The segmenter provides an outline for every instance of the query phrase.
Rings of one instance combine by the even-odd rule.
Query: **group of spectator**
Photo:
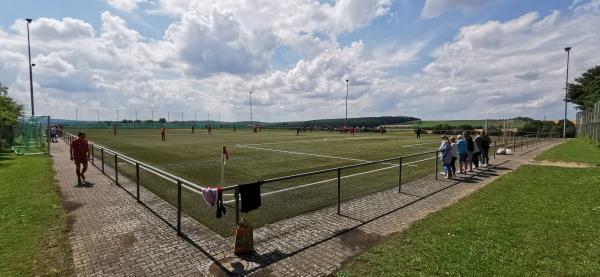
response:
[[[442,142],[439,149],[444,171],[441,174],[445,176],[447,179],[457,175],[456,168],[456,160],[459,161],[459,174],[467,174],[467,172],[473,172],[473,166],[476,170],[480,167],[487,167],[489,163],[489,151],[491,143],[491,139],[484,130],[483,132],[477,132],[474,138],[472,137],[470,132],[465,132],[461,135],[449,137],[446,134],[442,135]]]

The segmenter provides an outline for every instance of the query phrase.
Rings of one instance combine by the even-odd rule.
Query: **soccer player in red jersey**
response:
[[[163,125],[160,130],[161,134],[161,139],[162,141],[166,141],[165,127]]]
[[[85,181],[85,177],[84,173],[86,172],[88,164],[88,160],[90,159],[90,154],[89,150],[88,143],[86,136],[83,132],[78,132],[78,139],[71,142],[70,149],[70,159],[75,162],[76,168],[76,173],[78,180],[78,185]]]

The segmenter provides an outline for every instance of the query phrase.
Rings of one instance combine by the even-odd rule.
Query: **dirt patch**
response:
[[[76,220],[75,216],[71,215],[67,215],[66,218],[66,228],[67,232],[69,232],[71,231],[73,226],[77,220]]]
[[[380,235],[375,234],[367,233],[359,229],[354,229],[340,235],[341,242],[346,246],[355,249],[365,249],[375,244],[383,239],[384,237]]]
[[[62,203],[64,209],[69,213],[70,213],[74,211],[83,205],[83,204],[79,202],[71,201],[64,200]]]
[[[544,160],[540,161],[534,161],[530,164],[537,165],[554,166],[568,168],[586,168],[597,167],[595,166],[590,164],[574,162],[563,161],[547,160]]]
[[[119,236],[119,244],[122,246],[127,248],[132,247],[137,240],[132,232],[131,232]]]

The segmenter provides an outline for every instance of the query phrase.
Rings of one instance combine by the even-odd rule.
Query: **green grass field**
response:
[[[149,129],[139,129],[119,130],[118,135],[113,137],[111,130],[103,129],[85,130],[90,140],[203,186],[216,186],[220,183],[221,151],[223,144],[228,147],[230,158],[226,165],[225,186],[249,182],[370,161],[429,151],[437,149],[439,140],[438,136],[425,136],[418,141],[411,133],[398,133],[385,134],[361,133],[353,137],[336,133],[320,131],[310,132],[297,136],[295,130],[265,130],[255,135],[244,129],[234,133],[231,129],[216,129],[210,137],[202,128],[192,135],[190,130],[179,129],[167,130],[166,142],[160,140],[159,130]],[[243,215],[257,227],[335,204],[337,200],[336,172],[262,185],[262,193],[278,192],[261,198],[263,203],[260,209]],[[397,186],[398,168],[395,162],[367,166],[342,171],[342,200],[347,200]],[[184,211],[224,236],[232,235],[234,223],[233,210],[222,219],[216,219],[212,209],[207,209],[196,194],[184,193]],[[408,181],[434,172],[433,154],[404,160],[404,164],[413,163],[403,167],[403,180]],[[176,203],[176,189],[173,184],[159,179],[143,170],[140,175],[142,185],[171,203]],[[135,176],[133,166],[119,160],[119,171],[131,177]],[[113,167],[114,158],[105,156],[106,165]],[[225,200],[232,200],[231,195],[226,195]],[[67,130],[74,133],[80,130]],[[97,150],[95,156],[100,158]]]
[[[598,239],[600,235],[600,206],[597,201],[600,197],[600,168],[567,168],[528,165],[506,175],[455,204],[413,224],[407,231],[388,239],[352,260],[340,271],[339,275],[354,276],[406,276],[421,275],[428,276],[451,275],[476,276],[546,276],[567,275],[590,276],[600,272],[600,245]],[[577,142],[572,141],[549,151],[547,155],[559,159],[581,151],[594,153],[579,161],[590,163],[595,162],[600,153],[598,149],[589,144],[585,147]]]
[[[9,151],[0,152],[0,272],[0,276],[40,276],[44,275],[57,276],[69,276],[71,272],[71,253],[66,231],[66,215],[61,206],[61,200],[53,176],[50,159],[46,156],[17,156]]]
[[[583,163],[600,166],[600,148],[596,147],[593,141],[586,138],[580,138],[576,139],[572,139],[565,143],[555,147],[543,153],[537,157],[536,160],[556,160]]]

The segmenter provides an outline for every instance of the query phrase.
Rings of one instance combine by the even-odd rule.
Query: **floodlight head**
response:
[[[248,93],[252,94],[254,92],[251,91]]]
[[[566,52],[569,52],[571,49],[571,47],[568,47],[564,48]]]
[[[32,21],[32,19],[28,18],[26,18],[27,23],[31,23]]]
[[[347,80],[346,78],[346,82],[349,82],[348,78]]]
[[[34,67],[37,65],[34,63],[32,63],[31,66]]]

